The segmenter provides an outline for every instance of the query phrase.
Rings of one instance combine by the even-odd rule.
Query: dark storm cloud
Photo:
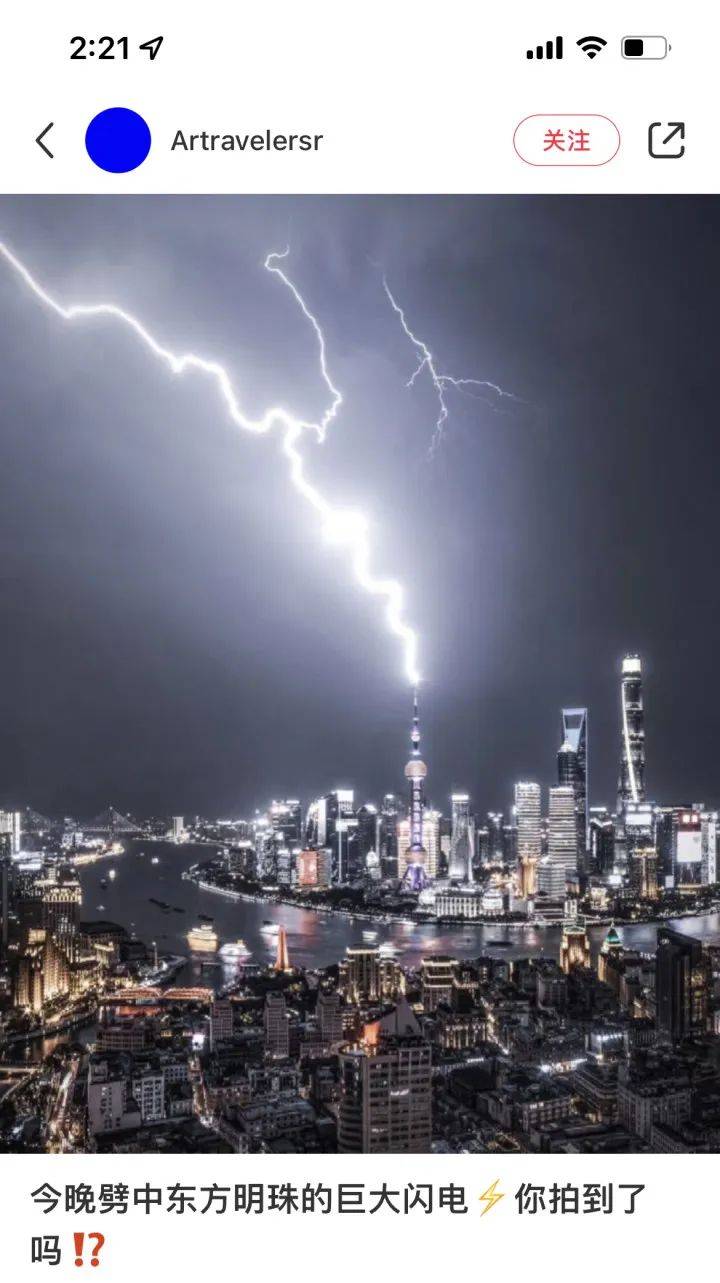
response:
[[[713,199],[72,199],[5,199],[0,206],[0,235],[62,301],[112,299],[138,314],[167,345],[216,357],[231,368],[250,414],[278,401],[309,418],[325,404],[312,333],[281,284],[261,269],[267,250],[292,245],[291,271],[327,330],[330,368],[347,404],[325,447],[307,446],[310,469],[335,500],[370,512],[378,567],[407,583],[409,614],[420,630],[430,790],[441,805],[451,785],[469,787],[482,808],[507,805],[514,778],[553,779],[559,705],[590,705],[592,801],[611,800],[618,743],[616,668],[625,648],[647,657],[648,783],[661,800],[719,800],[714,748],[720,729],[715,690],[716,441],[714,323],[718,281],[717,202]],[[237,435],[203,379],[175,379],[113,322],[65,324],[41,307],[0,263],[3,490],[0,518],[3,606],[2,801],[85,815],[110,801],[134,810],[241,811],[283,792],[305,796],[340,782],[374,795],[400,786],[408,708],[399,649],[290,486],[276,442]],[[499,382],[528,404],[499,407],[453,393],[446,443],[432,464],[426,459],[437,407],[427,381],[405,388],[416,358],[381,292],[381,270],[445,371]]]

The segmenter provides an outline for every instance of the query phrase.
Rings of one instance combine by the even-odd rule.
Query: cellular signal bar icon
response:
[[[527,60],[559,59],[563,59],[563,36],[557,36],[554,41],[550,40],[546,41],[545,45],[539,45],[534,49],[528,49],[526,53]]]

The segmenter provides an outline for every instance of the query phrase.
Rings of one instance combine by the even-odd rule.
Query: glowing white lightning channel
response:
[[[423,370],[427,370],[437,395],[439,411],[429,451],[430,457],[434,455],[443,438],[445,425],[450,413],[444,396],[448,386],[461,390],[473,387],[482,388],[494,394],[498,398],[507,398],[515,401],[519,399],[491,381],[471,378],[457,378],[439,371],[433,354],[425,342],[413,332],[407,321],[404,309],[398,304],[389,287],[387,279],[383,276],[383,286],[387,297],[394,311],[398,316],[404,332],[420,356],[419,364],[407,382],[406,387],[412,387]]]
[[[309,422],[297,418],[280,406],[269,407],[260,418],[252,419],[243,412],[230,375],[222,365],[193,353],[178,354],[163,346],[135,316],[113,303],[61,305],[37,280],[1,240],[0,253],[36,298],[64,321],[107,317],[121,322],[130,329],[152,354],[167,365],[173,374],[180,375],[193,371],[209,376],[214,381],[233,423],[244,431],[261,435],[280,429],[282,450],[289,463],[289,473],[295,488],[320,517],[322,533],[329,542],[347,550],[356,581],[366,593],[384,600],[384,616],[389,632],[401,642],[406,678],[414,686],[419,682],[417,634],[405,619],[403,588],[396,580],[378,576],[371,571],[371,548],[367,521],[360,512],[336,508],[308,479],[299,445],[304,432],[313,432],[321,443],[343,400],[328,372],[323,331],[294,284],[278,264],[286,259],[288,252],[268,254],[264,267],[279,277],[290,291],[314,330],[318,341],[320,368],[331,399],[319,422]]]
[[[290,291],[315,332],[318,344],[320,369],[331,398],[330,405],[323,415],[317,429],[319,440],[324,441],[327,429],[336,416],[343,402],[342,394],[332,382],[327,365],[325,340],[322,329],[313,313],[309,310],[300,292],[278,263],[288,258],[290,251],[288,246],[282,253],[272,252],[266,256],[264,265],[267,270],[277,276]]]

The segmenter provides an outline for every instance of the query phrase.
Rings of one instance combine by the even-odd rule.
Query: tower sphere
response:
[[[424,779],[427,775],[427,767],[425,763],[419,759],[411,759],[407,764],[405,768],[405,777],[410,780],[413,779]]]

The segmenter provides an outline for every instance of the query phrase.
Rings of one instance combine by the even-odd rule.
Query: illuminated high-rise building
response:
[[[308,808],[305,824],[305,845],[310,849],[327,846],[327,800],[324,796],[312,802]]]
[[[427,768],[420,756],[420,732],[417,687],[414,691],[413,716],[411,735],[411,756],[405,768],[405,775],[410,784],[409,815],[409,847],[407,847],[405,881],[414,890],[422,890],[428,879],[427,862],[427,853],[423,841],[424,799],[424,782],[427,775]]]
[[[477,865],[481,870],[489,861],[489,842],[490,834],[488,825],[480,823],[476,828],[476,853]]]
[[[337,789],[326,797],[327,847],[331,850],[332,882],[337,885],[348,884],[357,880],[359,875],[357,828],[353,789]]]
[[[614,864],[614,848],[615,830],[612,818],[606,807],[594,807],[590,809],[589,828],[589,851],[590,871],[602,878],[606,878],[613,872]]]
[[[574,789],[564,786],[549,789],[548,836],[548,850],[540,869],[540,890],[554,897],[564,897],[568,877],[577,873],[577,831]]]
[[[564,708],[561,712],[561,747],[558,753],[558,784],[572,787],[575,791],[578,835],[578,867],[584,867],[584,856],[589,840],[588,789],[588,717],[586,708]]]
[[[442,955],[430,955],[422,959],[421,970],[421,995],[423,1010],[427,1013],[434,1012],[440,1005],[451,1006],[458,965],[458,959]]]
[[[382,878],[386,880],[398,880],[398,844],[397,825],[400,812],[400,799],[394,794],[384,794],[382,808],[379,818],[380,868]]]
[[[563,924],[560,948],[560,967],[567,974],[578,968],[589,968],[591,961],[590,946],[584,919],[575,914],[571,917],[566,917]]]
[[[19,854],[22,840],[21,833],[22,813],[18,811],[0,811],[0,835],[7,835],[10,840],[10,854],[14,856]]]
[[[16,1008],[25,1009],[38,1013],[42,1011],[44,999],[44,962],[42,945],[36,944],[27,949],[16,963],[14,979],[13,1004]]]
[[[303,889],[314,888],[326,888],[330,883],[331,853],[325,849],[305,850],[298,853],[296,863],[298,886]]]
[[[641,658],[636,655],[628,655],[623,659],[621,681],[621,759],[618,783],[618,811],[622,812],[628,803],[638,804],[645,802],[645,740]]]
[[[568,744],[575,755],[575,775],[574,784],[578,801],[578,807],[582,814],[586,833],[588,821],[588,710],[584,708],[562,708],[560,730],[561,744]],[[558,783],[565,782],[559,779]]]
[[[533,897],[537,888],[537,870],[541,855],[542,846],[541,793],[540,785],[534,782],[522,781],[515,784],[514,800],[517,858],[519,869],[522,895],[526,898]]]
[[[394,959],[383,956],[377,948],[367,947],[347,947],[345,959],[341,962],[339,967],[341,992],[349,1002],[359,1004],[378,1000],[393,999],[405,991],[405,981],[403,971]]]
[[[508,824],[505,820],[502,812],[488,812],[488,830],[487,863],[496,867],[506,867],[512,864],[515,841],[515,829],[514,824]]]
[[[331,851],[331,876],[333,884],[341,884],[354,880],[355,864],[357,857],[357,824],[354,805],[354,791],[349,789],[337,789],[314,801],[309,808],[306,823],[306,843],[309,848],[325,848]]]
[[[4,960],[7,954],[9,938],[9,926],[11,875],[12,864],[11,859],[11,834],[0,834],[0,961]]]
[[[701,812],[693,808],[680,810],[674,817],[674,884],[679,887],[691,887],[702,882],[702,823]]]
[[[643,846],[638,844],[633,847],[630,854],[628,871],[629,885],[637,898],[655,900],[658,896],[658,878],[657,874],[658,860],[656,846]]]
[[[515,784],[514,795],[516,828],[517,832],[517,854],[519,860],[539,859],[541,854],[542,840],[541,813],[541,786],[535,782],[521,781]]]
[[[356,831],[354,843],[355,871],[356,879],[368,876],[372,863],[379,862],[380,834],[380,816],[376,806],[368,802],[358,809],[356,817]]]
[[[66,941],[76,936],[82,899],[81,885],[77,879],[54,875],[50,878],[38,880],[36,884],[42,898],[42,927],[58,940]]]
[[[465,793],[454,793],[451,798],[452,812],[451,842],[448,869],[449,879],[459,882],[473,882],[473,866],[475,842],[475,820],[471,812],[469,795]]]
[[[258,878],[262,881],[275,881],[277,873],[277,846],[275,834],[270,823],[265,816],[256,821],[254,828],[255,852],[255,864]]]
[[[302,835],[302,816],[300,802],[294,798],[286,800],[275,800],[270,804],[269,817],[270,824],[279,846],[292,848],[300,846]]]
[[[702,829],[702,880],[704,884],[715,884],[718,880],[718,812],[703,812],[701,817]]]

